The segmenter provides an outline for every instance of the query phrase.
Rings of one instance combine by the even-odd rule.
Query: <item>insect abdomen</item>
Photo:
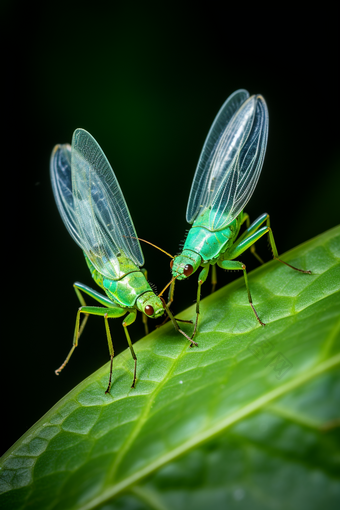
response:
[[[197,227],[193,226],[190,230],[184,246],[184,250],[186,249],[194,251],[199,254],[204,262],[207,262],[217,258],[225,251],[233,239],[233,234],[230,228],[228,227],[220,231],[213,232],[203,227]]]
[[[94,266],[89,259],[85,253],[86,252],[83,252],[87,265],[91,273],[91,275],[94,280],[99,287],[100,287],[104,290],[103,280],[103,276],[96,270]]]

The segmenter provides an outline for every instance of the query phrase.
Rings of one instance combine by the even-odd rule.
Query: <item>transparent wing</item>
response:
[[[213,157],[211,174],[214,181],[209,183],[213,190],[209,218],[209,228],[213,230],[221,229],[235,219],[244,208],[251,197],[258,181],[262,167],[266,149],[268,134],[268,111],[265,101],[262,96],[258,95],[249,98],[241,107],[231,120],[221,137]]]
[[[268,113],[266,104],[262,96],[254,96],[250,97],[246,90],[239,90],[229,97],[218,114],[210,130],[202,151],[192,186],[187,209],[187,221],[191,223],[208,209],[210,210],[207,227],[214,231],[220,229],[235,219],[249,201],[257,183],[261,171],[266,148],[268,133]]]
[[[74,240],[81,246],[81,240],[78,233],[77,226],[77,221],[75,213],[73,196],[72,191],[71,160],[71,147],[68,143],[63,145],[56,145],[52,152],[50,163],[50,173],[53,192],[58,209],[66,227]]]
[[[204,144],[198,163],[192,184],[188,202],[186,218],[188,223],[192,223],[196,218],[208,205],[212,201],[211,190],[208,183],[213,182],[213,177],[212,173],[217,170],[212,165],[212,161],[221,138],[234,114],[236,113],[249,96],[249,94],[246,90],[240,89],[233,93],[225,102],[218,113],[211,127]]]
[[[86,130],[78,129],[73,133],[71,162],[72,170],[72,184],[79,234],[83,244],[83,248],[97,269],[104,275],[113,276],[118,275],[117,260],[118,255],[125,255],[139,266],[143,265],[144,261],[143,256],[126,202],[114,173],[105,155],[93,137]]]
[[[73,133],[72,146],[57,146],[52,154],[51,163],[51,173],[53,189],[59,211],[65,224],[71,235],[83,250],[100,273],[109,278],[115,278],[119,276],[119,255],[125,255],[139,266],[143,265],[144,261],[142,252],[137,237],[125,200],[113,171],[105,155],[93,137],[86,130],[78,129]]]

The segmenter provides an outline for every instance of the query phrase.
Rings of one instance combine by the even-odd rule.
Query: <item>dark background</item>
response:
[[[70,389],[109,360],[103,319],[91,317],[79,347],[64,372],[57,378],[53,372],[64,359],[71,345],[78,301],[72,287],[74,280],[93,285],[81,252],[65,229],[54,202],[49,179],[49,157],[54,144],[70,142],[73,130],[78,127],[86,128],[100,143],[118,178],[139,235],[175,254],[186,229],[185,210],[192,179],[203,143],[213,119],[226,98],[238,88],[247,88],[251,94],[260,92],[267,101],[270,118],[269,141],[261,178],[247,210],[254,219],[263,212],[269,212],[278,248],[281,253],[336,225],[339,221],[339,57],[335,12],[318,10],[299,12],[283,7],[268,11],[259,4],[232,10],[227,3],[206,5],[204,9],[164,5],[157,10],[138,3],[97,2],[32,4],[25,2],[8,2],[3,8],[3,98],[2,193],[4,241],[2,263],[3,287],[1,396],[3,428],[1,454]],[[169,279],[169,258],[144,244],[143,249],[150,278],[161,290]],[[190,281],[178,285],[173,312],[177,312],[194,302],[197,280],[195,275]],[[125,347],[125,336],[119,319],[110,323],[117,353]],[[144,335],[140,316],[129,332],[134,341]],[[260,241],[258,251],[267,260],[271,259],[266,241]],[[220,272],[219,285],[226,284],[234,275]],[[257,267],[250,254],[241,257],[249,268]]]

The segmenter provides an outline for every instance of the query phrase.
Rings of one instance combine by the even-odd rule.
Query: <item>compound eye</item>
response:
[[[185,276],[190,276],[192,274],[193,270],[193,266],[189,264],[186,264],[184,268],[183,272]]]
[[[154,309],[151,305],[147,305],[145,308],[145,314],[149,316],[153,315],[154,313]]]
[[[170,262],[170,268],[172,269],[174,261],[174,260],[173,258]]]

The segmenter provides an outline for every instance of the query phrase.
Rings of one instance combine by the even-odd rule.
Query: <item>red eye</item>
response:
[[[185,264],[184,270],[183,272],[185,276],[190,276],[192,274],[193,270],[193,266],[189,264],[187,264],[186,266]]]
[[[170,262],[170,268],[172,269],[174,261],[174,260],[173,258]]]
[[[145,310],[144,310],[146,315],[150,316],[154,314],[154,310],[152,306],[151,305],[147,305],[145,308]]]

